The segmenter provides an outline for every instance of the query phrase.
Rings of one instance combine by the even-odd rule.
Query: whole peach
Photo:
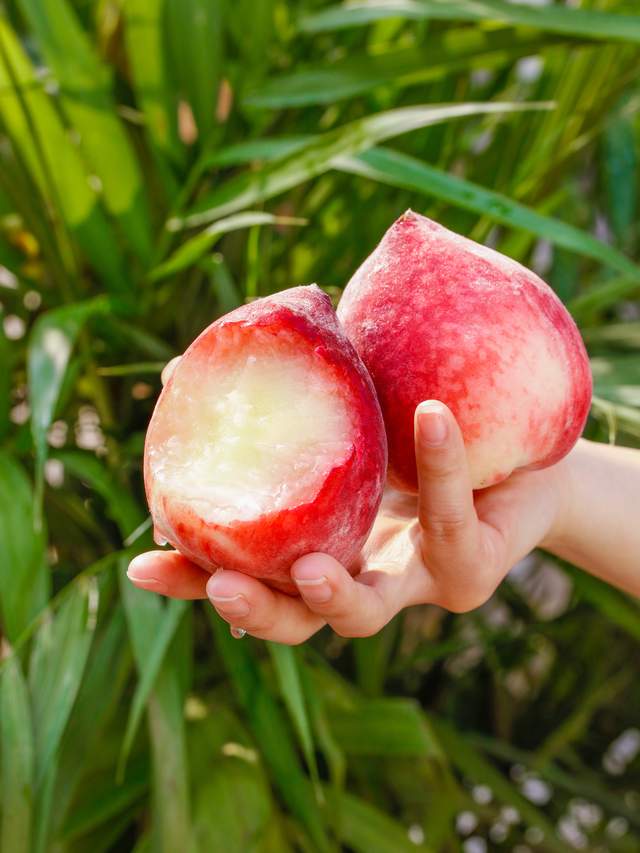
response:
[[[464,437],[473,488],[481,489],[500,482],[517,469],[546,467],[558,461],[570,450],[582,432],[590,406],[592,383],[588,359],[577,327],[557,296],[539,277],[515,261],[463,237],[410,210],[397,220],[350,280],[338,308],[338,316],[371,375],[381,404],[389,446],[389,473],[392,484],[410,493],[418,489],[413,436],[414,409],[422,400],[437,399],[448,405],[460,424]]]

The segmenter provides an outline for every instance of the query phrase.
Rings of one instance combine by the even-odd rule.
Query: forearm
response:
[[[640,597],[640,451],[581,440],[567,458],[556,467],[563,498],[557,520],[542,547],[612,584]]]

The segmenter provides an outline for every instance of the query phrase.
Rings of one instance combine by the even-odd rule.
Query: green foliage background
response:
[[[427,606],[402,615],[377,636],[349,643],[325,632],[297,650],[231,637],[209,607],[168,601],[134,589],[123,577],[128,559],[151,544],[140,474],[143,439],[164,364],[214,318],[250,297],[315,280],[335,296],[393,219],[410,206],[541,271],[568,305],[589,345],[597,385],[590,437],[640,445],[640,289],[638,199],[640,17],[635,0],[592,0],[531,6],[496,0],[380,0],[339,7],[313,0],[4,0],[0,20],[0,439],[0,620],[3,658],[0,682],[0,849],[5,853],[36,851],[224,851],[228,853],[349,850],[366,853],[418,850],[636,850],[640,848],[639,604],[572,568],[536,556],[480,611],[457,617]]]

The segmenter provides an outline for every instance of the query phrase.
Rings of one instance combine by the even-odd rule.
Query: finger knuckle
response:
[[[433,541],[440,544],[449,544],[457,541],[465,531],[468,524],[468,520],[466,516],[462,511],[451,510],[444,514],[433,514],[424,521],[423,526],[428,537]]]

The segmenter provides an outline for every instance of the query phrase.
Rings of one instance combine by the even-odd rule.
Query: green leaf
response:
[[[640,828],[640,816],[635,808],[630,808],[622,798],[593,779],[566,771],[551,762],[541,767],[537,766],[537,753],[519,749],[511,744],[485,735],[469,733],[469,740],[477,747],[501,760],[516,764],[520,764],[535,770],[557,788],[565,790],[573,795],[585,798],[601,805],[612,814],[620,814],[636,827]]]
[[[134,376],[148,374],[159,376],[165,365],[167,363],[163,361],[161,362],[138,362],[98,368],[97,373],[102,376],[109,377]]]
[[[362,25],[388,18],[405,18],[414,20],[435,19],[476,21],[491,20],[514,25],[522,25],[553,32],[596,39],[629,41],[640,44],[640,16],[628,15],[554,5],[541,7],[522,3],[511,3],[506,0],[386,0],[356,0],[342,6],[336,6],[302,19],[300,26],[301,31],[314,33]]]
[[[139,673],[139,678],[131,705],[118,763],[118,777],[123,778],[125,768],[144,710],[179,624],[187,608],[186,600],[170,600],[165,609],[165,614],[154,639],[154,643],[150,653],[144,658],[144,667]]]
[[[394,621],[373,637],[359,638],[355,639],[352,645],[356,669],[356,680],[358,685],[365,694],[372,697],[382,694],[384,690],[384,683],[388,670],[389,661],[398,633],[398,623]]]
[[[614,444],[619,430],[640,438],[640,409],[600,397],[594,395],[592,402],[592,415],[604,419],[609,428],[609,440]]]
[[[31,411],[31,428],[36,454],[36,499],[40,507],[42,497],[44,464],[47,457],[47,432],[53,420],[60,392],[71,354],[79,334],[88,318],[106,310],[106,302],[102,297],[86,302],[78,303],[54,309],[40,316],[34,325],[29,340],[28,363],[28,382]]]
[[[188,777],[183,710],[184,698],[179,669],[186,664],[172,649],[165,657],[148,700],[148,716],[153,768],[153,830],[157,849],[172,851],[176,849],[189,849],[191,830],[189,804]],[[119,574],[120,594],[124,605],[128,629],[137,671],[143,678],[149,661],[153,659],[155,642],[168,611],[160,597],[136,588],[127,578],[125,573],[126,563],[121,560]],[[180,610],[185,602],[174,602],[171,606],[173,611]]]
[[[409,840],[407,829],[403,826],[364,800],[346,792],[340,792],[328,788],[326,792],[332,824],[340,839],[345,846],[356,853],[410,853],[414,851],[425,851],[429,849],[422,843],[416,844]]]
[[[581,324],[591,319],[594,315],[611,307],[621,300],[633,296],[635,292],[640,292],[640,281],[634,277],[617,277],[602,284],[596,285],[568,302],[567,307],[577,321]]]
[[[164,10],[166,39],[171,66],[177,87],[181,95],[191,106],[200,135],[206,139],[214,126],[219,83],[223,64],[223,21],[225,6],[223,0],[165,0]]]
[[[579,254],[595,259],[640,281],[640,269],[618,251],[581,230],[551,217],[543,215],[500,194],[439,170],[405,154],[383,148],[370,150],[356,157],[338,158],[333,164],[341,170],[367,177],[374,180],[437,197],[459,206],[482,214],[491,219],[529,232]]]
[[[519,57],[536,54],[559,43],[560,39],[553,39],[526,31],[508,29],[490,30],[465,27],[444,31],[437,39],[422,46],[371,54],[352,55],[333,63],[309,67],[270,79],[245,97],[245,102],[252,106],[274,109],[333,103],[340,100],[364,94],[382,86],[407,87],[429,82],[456,71],[467,71],[478,68],[486,69],[503,65]]]
[[[586,695],[584,699],[573,708],[565,718],[554,721],[553,729],[544,742],[538,745],[536,763],[537,768],[543,767],[548,763],[567,754],[571,746],[579,742],[590,727],[594,715],[605,707],[625,689],[633,676],[627,671],[623,670],[615,673],[596,686]]]
[[[300,672],[306,703],[310,715],[314,735],[327,763],[330,778],[334,786],[340,788],[344,787],[347,766],[344,753],[337,741],[329,723],[327,712],[325,696],[317,690],[312,677],[312,672],[309,666],[304,666]]]
[[[10,642],[15,642],[33,618],[46,605],[50,582],[49,573],[45,557],[46,538],[44,530],[37,528],[32,490],[28,479],[20,465],[7,453],[0,451],[0,616],[3,632]]]
[[[31,853],[32,820],[34,792],[34,748],[31,713],[28,691],[22,672],[19,658],[12,653],[0,675],[0,815],[0,849],[14,853]]]
[[[163,20],[165,0],[127,0],[122,6],[125,24],[124,32],[128,60],[130,64],[137,101],[144,115],[146,129],[151,139],[160,152],[173,164],[179,165],[184,162],[186,153],[177,136],[177,96],[172,81],[172,69],[165,49]]]
[[[271,642],[267,644],[277,677],[281,695],[286,706],[300,743],[305,759],[313,780],[317,786],[319,780],[318,769],[316,760],[311,726],[300,674],[301,663],[295,650],[291,647]]]
[[[615,625],[619,627],[637,641],[640,641],[640,608],[636,600],[632,599],[617,589],[582,570],[563,562],[563,569],[569,575],[578,594]]]
[[[455,767],[471,781],[489,786],[500,803],[514,807],[528,824],[540,827],[545,833],[545,849],[563,853],[566,849],[565,844],[556,837],[554,827],[545,814],[530,802],[471,744],[470,739],[459,732],[448,722],[441,720],[433,720],[435,730],[445,752]]]
[[[143,520],[145,514],[132,496],[129,489],[118,482],[115,477],[96,456],[88,452],[68,450],[70,451],[58,451],[52,454],[64,464],[65,471],[86,482],[103,498],[107,506],[108,514],[117,524],[123,539],[129,536]]]
[[[152,271],[149,276],[151,281],[156,281],[177,273],[193,265],[209,251],[224,234],[250,227],[269,224],[280,225],[306,225],[306,220],[298,218],[276,216],[269,213],[248,211],[218,221],[184,243],[175,251],[169,259],[161,264]]]
[[[253,730],[254,735],[281,795],[293,813],[306,828],[316,850],[328,851],[329,847],[322,815],[308,779],[303,772],[284,718],[255,659],[250,643],[240,643],[230,635],[228,626],[211,609],[209,613],[215,636],[217,646],[226,668],[232,678],[233,688]]]
[[[612,402],[636,407],[640,409],[640,362],[636,356],[617,355],[599,357],[591,359],[591,366],[594,379],[594,391],[596,395]]]
[[[286,10],[278,6],[277,0],[262,0],[258,3],[253,0],[235,0],[226,19],[226,24],[233,39],[234,45],[241,57],[242,81],[249,81],[253,78],[260,77],[269,59],[269,52],[280,33],[274,32],[274,18],[278,11],[281,22]]]
[[[638,175],[638,159],[636,151],[636,136],[633,119],[621,110],[608,122],[603,135],[602,166],[607,202],[607,217],[613,227],[616,236],[623,245],[628,241],[630,229],[636,220]]]
[[[224,315],[242,304],[243,300],[238,288],[234,282],[228,267],[222,255],[214,254],[205,258],[199,263],[199,268],[210,277],[212,286],[215,292],[218,306],[218,314]]]
[[[19,0],[19,4],[40,45],[44,57],[60,86],[60,100],[70,122],[80,136],[81,149],[91,168],[100,180],[104,202],[110,213],[120,221],[124,235],[142,262],[149,263],[151,254],[150,225],[142,177],[133,149],[116,112],[110,72],[100,60],[67,0]]]
[[[0,118],[7,134],[29,168],[30,173],[45,199],[54,212],[54,219],[61,217],[60,227],[63,233],[67,228],[74,234],[90,262],[103,278],[112,293],[127,299],[131,290],[130,278],[110,225],[100,207],[95,189],[90,186],[89,175],[76,148],[70,144],[67,132],[41,84],[17,37],[5,19],[0,16],[0,87],[4,95],[0,99]]]
[[[132,668],[131,657],[127,642],[123,609],[121,605],[117,603],[104,630],[95,639],[75,705],[60,746],[59,771],[56,786],[56,805],[55,828],[65,827],[64,832],[71,832],[70,824],[75,825],[79,818],[76,808],[69,814],[69,806],[82,788],[82,781],[87,779],[104,760],[104,742],[109,733],[108,724],[114,715],[124,706],[123,694],[127,687]],[[114,785],[113,758],[113,749],[109,744],[109,784]],[[79,762],[78,755],[88,756],[86,760]],[[134,775],[132,771],[127,776],[127,784]]]
[[[95,579],[74,585],[71,593],[56,613],[43,622],[35,637],[30,661],[29,676],[29,686],[32,701],[36,749],[36,785],[40,786],[52,768],[61,739],[73,707],[80,686],[97,620],[98,588]]]
[[[224,758],[212,752],[209,745],[203,738],[193,743],[209,753],[209,771],[204,779],[198,780],[194,800],[194,828],[200,851],[224,851],[228,853],[262,853],[264,839],[273,811],[269,789],[265,782],[261,769],[239,758]],[[289,847],[280,847],[284,851]]]
[[[298,151],[315,138],[313,134],[301,134],[292,136],[274,137],[268,137],[235,143],[202,158],[202,171],[215,167],[225,167],[240,165],[259,160],[271,160],[284,157]]]
[[[417,703],[407,699],[378,699],[359,702],[353,709],[347,710],[332,708],[328,710],[328,718],[332,732],[344,752],[351,755],[364,755],[394,757],[442,757],[442,752],[437,741]]]
[[[112,774],[108,773],[98,784],[93,782],[89,798],[71,813],[61,832],[62,843],[68,843],[78,837],[118,817],[146,793],[148,786],[148,768],[141,762],[132,767],[125,780],[120,784],[114,786]]]
[[[608,344],[615,348],[628,348],[635,350],[640,348],[640,322],[634,322],[610,323],[592,327],[585,328],[583,331],[583,336],[586,342],[593,345],[599,345]]]
[[[4,332],[3,322],[4,320],[4,312],[0,306],[0,364],[3,368],[0,372],[0,442],[4,439],[9,430],[10,424],[11,392],[11,369],[10,350],[9,343]]]
[[[168,343],[141,326],[137,326],[112,315],[106,315],[101,318],[103,325],[103,333],[110,342],[141,353],[150,358],[161,360],[165,363],[173,357],[176,353]]]
[[[254,203],[268,199],[329,170],[335,159],[358,153],[385,139],[401,135],[413,130],[457,118],[487,114],[504,114],[525,109],[535,110],[548,108],[548,104],[462,103],[398,108],[368,116],[312,139],[304,148],[255,172],[243,174],[230,180],[212,193],[200,200],[188,216],[169,220],[168,227],[173,230],[201,225],[238,211]]]

